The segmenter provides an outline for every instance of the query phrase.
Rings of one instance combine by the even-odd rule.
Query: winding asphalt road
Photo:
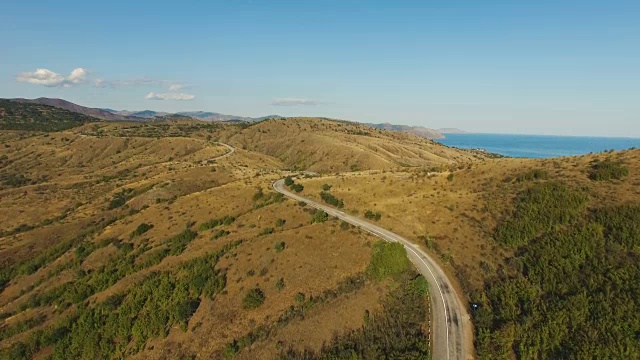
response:
[[[401,236],[366,221],[333,208],[302,197],[287,190],[284,184],[284,178],[273,183],[273,188],[284,195],[297,201],[301,201],[316,209],[320,209],[329,214],[369,232],[387,241],[402,243],[407,251],[408,257],[429,283],[430,287],[431,319],[431,326],[432,360],[465,360],[473,358],[467,344],[471,344],[471,329],[470,318],[445,273],[432,258],[406,239]]]

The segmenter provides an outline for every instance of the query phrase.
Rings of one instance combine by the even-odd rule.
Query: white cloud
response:
[[[287,106],[308,105],[319,105],[323,104],[323,102],[315,100],[299,98],[278,98],[272,100],[271,104],[275,106]]]
[[[168,88],[171,91],[177,91],[183,89],[188,88],[188,86],[184,84],[180,83],[173,83],[169,85]]]
[[[103,79],[99,79],[99,78],[97,79],[93,79],[92,82],[94,86],[100,88],[104,88],[112,85],[111,84],[111,83]]]
[[[88,74],[87,70],[83,68],[77,68],[72,71],[70,75],[67,79],[68,82],[75,84],[77,84],[85,82]]]
[[[152,100],[172,100],[185,101],[192,100],[196,97],[194,95],[182,93],[159,93],[149,92],[145,97],[145,99]]]
[[[92,81],[94,86],[102,88],[109,87],[134,86],[151,86],[166,87],[169,91],[174,92],[180,90],[191,87],[183,83],[170,80],[162,80],[152,79],[144,77],[139,77],[141,78],[136,78],[120,80],[115,80],[95,79]]]
[[[52,87],[59,86],[63,84],[65,80],[63,76],[50,70],[46,69],[37,69],[33,72],[24,72],[18,75],[17,80],[21,82],[27,82],[33,84],[42,85]]]
[[[65,87],[71,87],[72,85],[85,82],[88,74],[88,70],[81,68],[77,68],[72,71],[70,75],[66,78],[60,74],[48,69],[39,68],[32,72],[26,72],[20,73],[17,77],[17,81],[21,82],[25,82],[38,85],[43,85],[49,87],[56,87],[60,86]]]

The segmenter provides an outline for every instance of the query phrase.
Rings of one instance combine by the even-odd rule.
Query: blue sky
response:
[[[160,111],[203,110],[254,117],[269,114],[322,116],[368,122],[386,122],[433,127],[454,127],[481,132],[618,136],[640,136],[640,1],[427,1],[261,1],[239,0],[211,1],[11,1],[3,1],[0,23],[0,97],[59,97],[87,106],[134,110],[150,109]]]

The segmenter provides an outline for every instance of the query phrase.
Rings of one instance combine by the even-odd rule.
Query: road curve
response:
[[[432,360],[465,360],[474,358],[471,354],[472,349],[467,349],[466,345],[472,343],[470,339],[465,338],[471,331],[470,318],[463,304],[459,299],[451,283],[444,272],[432,258],[403,237],[357,217],[345,213],[336,209],[305,198],[288,191],[284,184],[284,178],[273,183],[273,188],[278,192],[297,201],[301,201],[314,208],[323,210],[329,214],[371,233],[387,241],[402,243],[407,251],[408,257],[429,283],[430,287],[431,319],[431,326]]]
[[[227,144],[219,142],[216,143],[216,144],[224,146],[230,151],[222,155],[216,157],[211,160],[218,160],[224,158],[225,158],[231,155],[235,152],[235,148]]]

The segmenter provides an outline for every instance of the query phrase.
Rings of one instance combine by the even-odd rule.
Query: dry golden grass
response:
[[[532,169],[545,168],[553,178],[591,189],[593,206],[638,201],[640,197],[640,151],[549,160],[489,159],[464,151],[454,150],[408,134],[375,130],[359,125],[318,119],[301,118],[267,121],[247,127],[214,124],[204,126],[186,122],[151,124],[100,123],[48,135],[1,131],[0,168],[3,174],[22,175],[29,181],[21,185],[0,184],[0,262],[3,267],[39,255],[57,244],[78,239],[94,243],[116,238],[137,248],[146,243],[148,255],[190,224],[196,229],[201,223],[228,215],[238,217],[234,223],[220,227],[231,234],[211,241],[213,230],[201,231],[180,255],[165,257],[161,262],[126,277],[88,299],[92,303],[104,301],[108,296],[131,289],[153,271],[170,271],[186,261],[217,250],[236,240],[244,241],[216,265],[228,275],[225,290],[213,299],[204,299],[190,321],[186,332],[174,327],[165,339],[152,339],[136,357],[142,359],[171,359],[193,354],[201,358],[219,358],[226,344],[261,326],[270,326],[295,302],[296,293],[318,294],[335,288],[343,280],[364,271],[369,261],[372,236],[355,230],[342,230],[336,221],[310,225],[310,213],[290,200],[258,208],[253,197],[259,187],[269,195],[271,183],[287,174],[286,169],[303,169],[326,173],[323,177],[299,180],[305,187],[302,195],[317,198],[323,184],[332,184],[331,193],[344,201],[346,211],[362,215],[366,209],[383,214],[379,224],[423,245],[422,236],[430,236],[441,249],[437,254],[448,272],[468,290],[480,286],[487,273],[480,264],[487,264],[494,272],[511,253],[491,240],[493,229],[517,192],[528,185],[507,180]],[[367,283],[364,287],[317,306],[302,318],[293,320],[241,352],[240,358],[273,358],[279,351],[275,346],[318,349],[333,336],[362,326],[365,311],[378,310],[389,289],[385,284]],[[0,312],[15,314],[2,322],[5,327],[44,314],[46,327],[74,311],[74,306],[61,312],[49,306],[21,311],[31,296],[75,280],[76,270],[96,270],[111,262],[118,251],[113,244],[94,251],[75,268],[75,245],[31,274],[16,276],[0,294]],[[626,162],[631,175],[623,181],[594,183],[586,177],[591,160],[609,156]],[[265,291],[266,302],[256,310],[242,309],[242,299],[248,290],[257,285]],[[27,338],[33,330],[0,341],[0,349]],[[125,206],[110,208],[111,201],[122,191],[128,191]],[[153,224],[153,229],[131,239],[130,234],[142,223]],[[233,156],[211,160],[227,152],[216,140],[236,146]],[[277,254],[274,244],[284,240],[286,249]],[[275,282],[284,277],[285,288],[278,292]],[[273,234],[260,235],[262,229],[274,227]],[[277,219],[287,220],[283,227],[276,227]],[[449,171],[454,171],[453,181],[448,180]],[[173,137],[161,137],[163,131]]]
[[[184,137],[159,138],[118,136],[127,124],[99,124],[63,132],[27,137],[20,133],[1,133],[7,146],[0,149],[0,157],[6,155],[9,160],[1,165],[4,172],[25,175],[33,183],[15,187],[7,185],[1,188],[0,228],[6,235],[0,239],[0,253],[4,266],[36,256],[59,243],[83,236],[85,241],[95,243],[114,238],[133,243],[135,247],[145,244],[153,251],[190,223],[198,224],[230,214],[238,218],[234,223],[223,227],[230,235],[210,241],[213,230],[202,231],[180,256],[169,256],[158,264],[125,277],[107,289],[90,297],[89,302],[102,302],[109,296],[129,289],[153,271],[171,270],[183,262],[216,250],[235,240],[243,240],[242,244],[220,261],[218,267],[227,273],[227,287],[213,300],[204,300],[190,322],[186,334],[175,327],[165,339],[152,340],[137,358],[173,358],[195,353],[204,358],[218,358],[227,343],[246,334],[256,326],[270,324],[295,303],[295,294],[317,295],[334,288],[344,279],[364,271],[369,261],[372,236],[353,230],[341,230],[335,221],[309,225],[311,215],[291,200],[257,209],[252,198],[258,187],[269,194],[271,183],[282,176],[283,162],[268,155],[241,149],[228,158],[210,160],[228,150],[205,138],[207,133]],[[274,345],[279,339],[288,347],[317,349],[336,334],[360,327],[366,310],[377,310],[387,291],[381,284],[367,284],[364,288],[313,309],[306,320],[295,320],[276,330],[273,337],[246,350],[245,357],[254,358],[261,353],[265,359],[278,353]],[[40,314],[45,314],[44,324],[0,342],[0,349],[27,339],[33,331],[54,324],[63,316],[73,313],[75,306],[61,312],[51,307],[21,310],[33,295],[43,293],[75,279],[75,247],[28,275],[22,275],[11,280],[0,294],[0,312],[16,314],[3,321],[7,327]],[[113,244],[92,252],[78,267],[86,271],[96,270],[109,263],[118,251]],[[242,309],[242,300],[247,290],[258,284],[266,294],[265,304],[255,311]],[[116,195],[126,189],[131,190],[124,206],[111,209],[109,205]],[[140,223],[153,224],[153,229],[130,240],[130,235]],[[278,254],[274,249],[275,241],[285,241],[286,249]],[[281,292],[276,289],[275,282],[282,277],[287,285]],[[266,227],[276,227],[275,233],[264,236],[258,234]],[[282,228],[274,226],[278,219],[287,220]],[[106,226],[98,225],[107,218],[115,219]],[[71,265],[69,269],[57,272],[57,267]],[[22,224],[34,227],[15,231]]]

